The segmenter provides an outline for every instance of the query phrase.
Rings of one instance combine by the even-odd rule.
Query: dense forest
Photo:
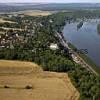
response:
[[[26,19],[29,21],[35,21],[36,23],[40,23],[43,25],[37,26],[36,26],[34,35],[28,38],[27,37],[26,34],[27,32],[19,32],[19,34],[21,33],[22,37],[23,35],[25,40],[27,38],[27,41],[27,42],[22,43],[18,42],[13,44],[14,48],[0,48],[0,59],[20,60],[22,60],[34,62],[42,66],[42,68],[46,71],[63,72],[68,73],[73,83],[79,91],[80,93],[80,100],[99,100],[100,98],[100,76],[96,76],[92,73],[84,68],[80,65],[75,63],[72,59],[67,48],[63,47],[63,46],[60,42],[59,37],[57,37],[56,32],[62,33],[61,32],[62,30],[67,21],[69,24],[72,20],[73,21],[77,20],[77,18],[83,18],[81,19],[88,18],[92,17],[90,18],[100,17],[100,12],[78,11],[76,12],[67,12],[58,13],[45,17],[39,17],[37,18],[33,17],[29,17],[27,16],[23,18],[18,19],[16,18],[12,20],[16,21],[14,20],[20,20],[17,22],[21,23],[17,25],[21,25],[24,24],[20,22],[21,20]],[[60,49],[55,50],[51,50],[49,47],[51,43],[55,43],[58,44],[59,48]],[[28,29],[32,30],[32,26],[33,24],[31,22]],[[11,33],[10,31],[9,35]]]

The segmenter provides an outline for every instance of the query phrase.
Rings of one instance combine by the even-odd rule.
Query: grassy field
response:
[[[12,61],[1,60],[0,63],[0,98],[2,98],[2,100],[78,100],[79,96],[79,92],[76,89],[72,84],[67,74],[65,73],[46,72],[44,72],[39,66],[35,64],[30,62],[26,62]],[[26,87],[28,86],[32,87],[29,89]],[[3,68],[5,69],[2,69]]]

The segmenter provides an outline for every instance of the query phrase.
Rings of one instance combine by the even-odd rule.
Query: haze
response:
[[[41,3],[39,2],[44,3],[100,3],[100,0],[69,0],[71,1],[67,0],[23,0],[25,1],[21,0],[0,0],[0,3],[6,3],[13,2],[20,3],[24,2],[22,3],[26,2],[24,3],[28,2],[39,3],[37,2]]]

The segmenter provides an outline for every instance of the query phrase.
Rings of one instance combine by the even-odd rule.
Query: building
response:
[[[51,43],[50,45],[50,49],[55,50],[59,49],[58,48],[58,45],[57,44]]]

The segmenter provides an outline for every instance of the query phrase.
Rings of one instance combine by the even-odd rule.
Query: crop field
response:
[[[76,89],[72,84],[67,74],[65,73],[47,72],[43,71],[40,66],[39,66],[35,64],[30,62],[12,61],[1,60],[0,63],[0,100],[78,100],[78,99],[80,95],[78,91]]]
[[[16,23],[16,22],[5,20],[1,18],[0,19],[0,23],[6,23],[4,22],[9,23]]]
[[[52,14],[53,13],[49,11],[45,11],[35,10],[27,10],[29,11],[25,11],[19,12],[25,15],[32,16],[47,16]]]
[[[14,61],[10,61],[0,60],[0,74],[23,74],[32,73],[34,70],[34,72],[38,72],[38,71],[42,70],[40,67],[35,64],[28,62]]]

